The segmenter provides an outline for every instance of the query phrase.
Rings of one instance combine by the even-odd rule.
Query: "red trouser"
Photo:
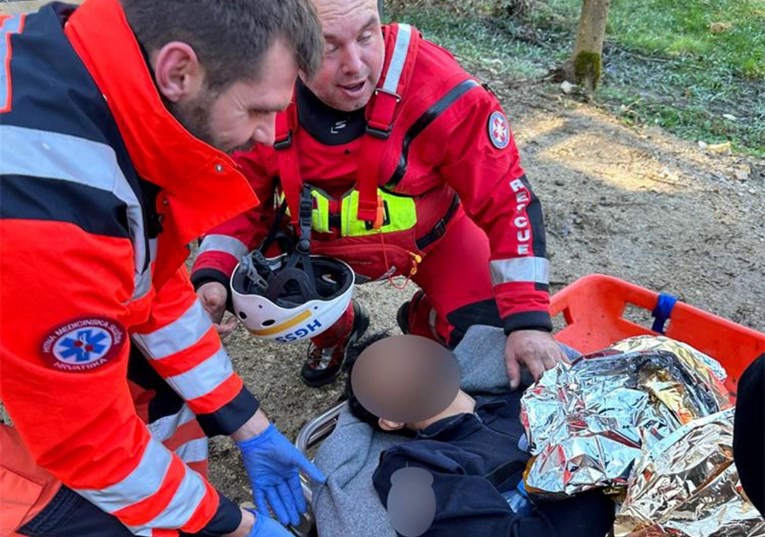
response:
[[[164,382],[159,383],[160,377],[151,371],[144,358],[138,353],[131,353],[131,370],[129,383],[137,414],[147,423],[152,435],[163,443],[169,450],[173,451],[194,470],[203,475],[207,475],[207,438],[192,413]],[[0,423],[0,537],[16,537],[18,529],[33,519],[49,504],[61,487],[61,483],[47,471],[36,465],[15,429]],[[93,510],[94,516],[103,515],[99,510]],[[107,535],[105,531],[99,535]]]
[[[411,302],[407,318],[410,333],[431,338],[453,347],[460,341],[469,327],[476,324],[503,326],[496,304],[489,269],[490,249],[488,239],[483,231],[465,215],[461,208],[449,223],[445,235],[428,250],[413,280],[425,293],[416,295]],[[330,329],[311,341],[318,346],[324,348],[333,346],[348,334],[352,325],[353,312],[350,306],[345,314]]]

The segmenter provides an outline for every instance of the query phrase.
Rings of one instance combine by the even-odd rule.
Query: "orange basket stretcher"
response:
[[[738,324],[676,300],[669,295],[654,292],[611,276],[595,274],[580,278],[551,297],[551,313],[553,317],[562,315],[566,325],[555,334],[556,339],[586,354],[603,349],[625,338],[640,335],[656,335],[662,333],[671,338],[688,344],[719,361],[729,374],[725,386],[735,395],[738,379],[750,363],[765,351],[765,334]],[[654,322],[651,328],[625,317],[625,313],[632,313],[635,307],[653,315]]]

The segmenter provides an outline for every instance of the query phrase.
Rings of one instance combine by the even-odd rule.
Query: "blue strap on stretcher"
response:
[[[674,307],[678,299],[675,296],[661,292],[659,295],[657,304],[652,313],[654,320],[652,327],[652,331],[662,334],[665,332],[665,324],[670,318]]]

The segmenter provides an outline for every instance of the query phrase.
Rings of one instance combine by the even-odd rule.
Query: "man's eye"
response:
[[[361,43],[366,43],[370,41],[372,37],[372,35],[370,34],[363,34],[363,35],[359,37],[358,41]]]

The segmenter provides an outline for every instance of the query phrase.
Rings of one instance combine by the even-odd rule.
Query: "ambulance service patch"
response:
[[[498,149],[503,149],[508,146],[510,139],[510,132],[507,120],[503,113],[496,111],[490,115],[488,123],[488,131],[489,137],[493,145]]]
[[[72,320],[54,329],[49,335],[44,338],[42,345],[42,354],[46,361],[55,369],[67,372],[85,372],[101,367],[116,357],[119,351],[126,341],[126,330],[115,321],[105,318],[93,317]]]

